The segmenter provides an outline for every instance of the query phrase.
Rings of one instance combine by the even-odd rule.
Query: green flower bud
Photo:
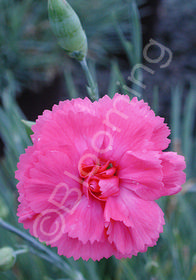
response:
[[[58,40],[59,45],[72,57],[78,60],[82,60],[86,56],[87,52],[87,39],[84,31],[82,27],[79,19],[77,15],[70,5],[69,5],[67,1],[63,0],[48,0],[48,6],[49,20],[54,33]]]
[[[0,249],[0,271],[4,271],[8,270],[12,268],[15,262],[16,258],[14,252],[14,250],[10,247],[4,247]]]

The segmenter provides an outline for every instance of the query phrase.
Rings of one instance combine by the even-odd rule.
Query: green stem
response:
[[[15,256],[26,253],[29,251],[27,247],[26,248],[17,250],[18,251],[14,251]]]
[[[82,61],[80,61],[81,66],[85,74],[86,78],[87,79],[90,90],[88,92],[90,97],[93,101],[98,100],[99,96],[98,87],[94,80],[93,79],[92,75],[91,74],[85,57]]]
[[[62,260],[62,258],[37,241],[32,237],[4,221],[0,218],[0,226],[5,229],[15,234],[20,237],[26,241],[33,247],[38,250],[42,252],[41,254],[37,252],[36,251],[36,255],[38,255],[44,259],[52,263],[57,266],[57,267],[68,275],[69,275],[70,278],[74,280],[79,279],[84,280],[83,276],[77,271],[73,271],[71,268],[67,263]],[[32,252],[34,251],[35,252],[33,249]]]

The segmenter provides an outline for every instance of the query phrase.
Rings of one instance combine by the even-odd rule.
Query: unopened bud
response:
[[[8,270],[13,267],[14,264],[16,259],[14,252],[14,250],[10,247],[4,247],[0,249],[0,271],[4,271]]]
[[[77,15],[70,5],[69,5],[67,1],[63,0],[48,0],[48,6],[49,20],[54,33],[58,40],[59,45],[72,57],[78,60],[82,60],[86,56],[87,52],[87,39],[84,31],[82,27],[79,19]]]

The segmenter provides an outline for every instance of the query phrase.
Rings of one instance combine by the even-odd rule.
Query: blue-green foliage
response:
[[[34,84],[31,83],[48,80],[50,76],[48,69],[50,66],[50,72],[60,62],[59,55],[56,50],[58,49],[55,42],[51,39],[52,34],[49,28],[49,24],[47,18],[47,3],[44,1],[30,0],[15,1],[17,0],[1,0],[0,3],[0,79],[0,90],[8,86],[10,77],[15,82],[17,91],[20,91],[22,86],[33,88]]]

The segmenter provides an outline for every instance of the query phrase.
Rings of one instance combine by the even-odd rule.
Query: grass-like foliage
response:
[[[21,87],[26,87],[33,88],[35,82],[42,82],[48,80],[52,74],[53,68],[60,62],[59,55],[56,50],[58,49],[55,42],[51,38],[51,33],[47,17],[47,11],[46,7],[47,3],[43,1],[24,0],[20,1],[12,0],[0,0],[0,26],[1,24],[0,33],[0,88],[1,90],[7,86],[10,78],[15,82],[17,91],[21,91]]]

